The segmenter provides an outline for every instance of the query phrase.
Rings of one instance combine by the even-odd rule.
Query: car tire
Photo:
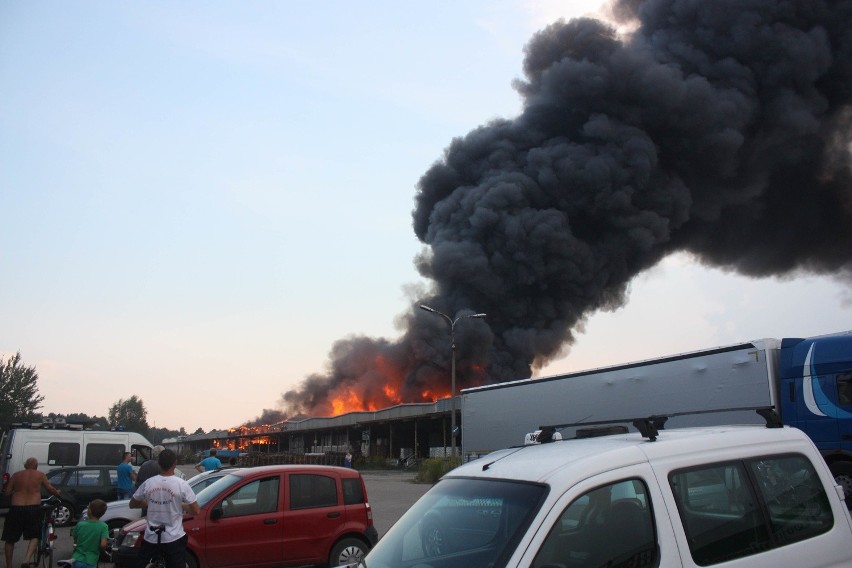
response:
[[[188,550],[186,550],[185,555],[185,562],[186,568],[199,568],[198,561],[194,555]]]
[[[67,501],[63,501],[54,511],[53,515],[54,527],[65,527],[70,525],[74,517],[74,509]]]
[[[362,560],[369,550],[369,547],[363,542],[355,538],[345,538],[336,543],[329,557],[329,565],[333,567],[356,564]]]

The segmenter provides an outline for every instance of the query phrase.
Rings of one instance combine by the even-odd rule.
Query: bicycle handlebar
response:
[[[62,502],[60,498],[56,495],[52,495],[48,497],[41,499],[41,505],[42,509],[52,509],[58,507]]]

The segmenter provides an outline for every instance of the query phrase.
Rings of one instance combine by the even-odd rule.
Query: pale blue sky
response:
[[[6,2],[0,6],[0,354],[19,352],[39,372],[45,412],[105,414],[112,402],[136,394],[146,403],[151,424],[172,428],[227,428],[255,418],[311,372],[323,371],[332,342],[353,333],[395,338],[394,318],[408,307],[411,291],[427,286],[412,267],[420,246],[413,233],[410,218],[416,182],[452,139],[493,118],[515,116],[521,102],[510,82],[520,76],[524,44],[537,29],[554,19],[593,9],[598,2],[469,1],[420,3],[150,2]],[[542,370],[546,375],[720,345],[753,338],[819,334],[852,328],[850,291],[824,278],[804,277],[785,282],[751,280],[701,268],[679,256],[635,280],[630,302],[623,310],[593,317],[570,355]]]

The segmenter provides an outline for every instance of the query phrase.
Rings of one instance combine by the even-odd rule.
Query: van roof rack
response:
[[[12,429],[30,429],[34,430],[43,429],[72,430],[84,430],[84,424],[73,423],[57,422],[48,420],[41,422],[23,422],[10,424]]]
[[[772,407],[740,407],[732,408],[701,410],[679,412],[635,418],[614,419],[599,421],[585,421],[572,423],[538,426],[541,431],[537,438],[539,443],[547,443],[555,441],[553,437],[557,430],[570,427],[608,426],[608,425],[629,423],[639,430],[640,434],[651,441],[655,441],[660,431],[664,429],[666,423],[669,418],[681,416],[752,410],[764,418],[767,428],[779,428],[783,426],[777,411]],[[619,433],[614,431],[610,433]]]

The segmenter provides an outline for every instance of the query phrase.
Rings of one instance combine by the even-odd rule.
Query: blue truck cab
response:
[[[852,332],[806,338],[786,338],[781,341],[777,371],[778,385],[778,401],[783,423],[800,429],[807,433],[824,457],[837,482],[843,486],[846,495],[852,495]]]

